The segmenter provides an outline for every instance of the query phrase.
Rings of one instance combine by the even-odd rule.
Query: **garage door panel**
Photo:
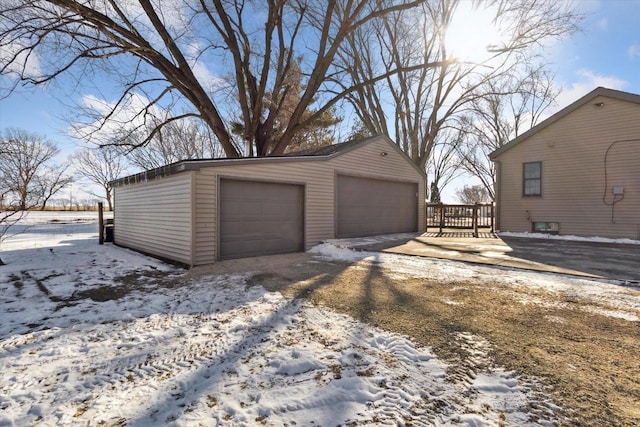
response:
[[[304,187],[299,185],[223,179],[220,182],[220,235],[219,239],[220,259],[228,259],[282,253],[295,252],[304,250],[303,238],[304,232]]]
[[[417,197],[418,183],[408,183],[342,175],[338,175],[337,182],[337,236],[341,238],[408,232],[414,232],[418,230],[418,201]]]
[[[224,258],[228,258],[230,255],[237,254],[241,254],[244,256],[250,256],[270,250],[278,250],[280,247],[280,239],[276,236],[271,237],[271,239],[262,235],[250,235],[244,234],[237,237],[221,242],[221,254],[227,254]]]

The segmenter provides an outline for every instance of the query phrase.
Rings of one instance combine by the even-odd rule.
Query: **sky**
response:
[[[556,45],[552,54],[553,66],[563,90],[558,101],[559,108],[564,107],[599,86],[640,94],[640,0],[601,0],[580,2],[581,8],[587,15],[581,32],[570,39]]]
[[[562,90],[555,106],[549,113],[557,111],[599,86],[640,94],[640,0],[577,0],[578,9],[586,15],[581,32],[550,47],[547,52],[551,69],[556,75],[556,81]],[[78,147],[77,143],[67,135],[68,124],[60,118],[72,114],[66,105],[45,89],[30,89],[22,88],[8,98],[0,100],[0,129],[15,127],[44,135],[56,142],[63,149],[59,160],[63,160]],[[443,193],[445,202],[455,202],[455,190],[466,184],[475,184],[472,178],[464,177],[451,183]]]

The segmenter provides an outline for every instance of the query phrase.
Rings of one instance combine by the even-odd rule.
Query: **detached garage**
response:
[[[368,236],[395,233],[424,231],[424,210],[425,176],[388,137],[379,136],[277,157],[184,161],[113,181],[115,200],[115,244],[127,247],[190,266],[208,264],[219,260],[304,251],[326,239]]]

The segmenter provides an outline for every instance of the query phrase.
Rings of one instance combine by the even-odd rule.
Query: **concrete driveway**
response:
[[[450,233],[427,233],[420,235],[400,235],[377,238],[348,239],[342,243],[355,249],[371,251],[379,251],[509,267],[624,281],[633,284],[640,283],[640,245],[576,241],[541,238],[496,236],[489,233],[480,234],[480,238],[473,238],[469,232],[452,232]]]

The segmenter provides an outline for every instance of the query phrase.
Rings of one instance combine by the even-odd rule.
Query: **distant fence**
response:
[[[95,242],[98,243],[99,227],[97,212],[80,212],[60,211],[56,212],[46,211],[33,211],[12,218],[13,220],[0,223],[0,251],[13,250],[19,248],[28,248],[48,246],[53,242],[68,241],[95,236]],[[107,216],[111,218],[111,212]]]
[[[494,204],[476,204],[470,205],[458,204],[454,205],[450,204],[427,204],[426,221],[427,232],[429,228],[437,227],[442,234],[444,228],[457,229],[468,229],[473,230],[474,237],[478,237],[478,228],[489,228],[491,232],[494,232]]]

